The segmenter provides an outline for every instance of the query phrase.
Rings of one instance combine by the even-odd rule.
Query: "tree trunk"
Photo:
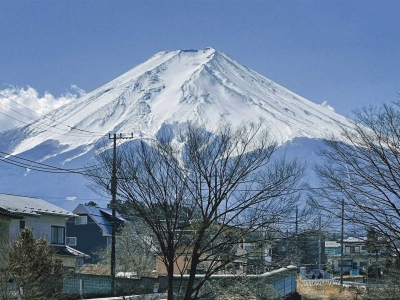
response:
[[[184,300],[192,300],[193,288],[195,280],[196,271],[199,260],[199,255],[198,251],[200,246],[200,242],[197,242],[194,247],[193,252],[192,250],[191,266],[189,279],[187,284],[185,296]]]
[[[169,266],[167,271],[168,275],[168,294],[167,299],[170,300],[174,300],[173,286],[174,268],[173,260],[170,259],[169,262],[170,266]]]

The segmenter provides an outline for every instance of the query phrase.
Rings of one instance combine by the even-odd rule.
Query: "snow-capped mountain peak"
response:
[[[296,94],[242,65],[227,55],[212,48],[208,48],[201,50],[183,50],[159,52],[131,70],[81,98],[54,111],[28,126],[22,128],[23,135],[16,139],[11,150],[16,155],[45,143],[57,144],[61,152],[67,152],[81,147],[81,154],[89,150],[94,143],[111,132],[133,133],[134,137],[155,135],[164,124],[175,124],[191,120],[205,125],[211,130],[216,129],[221,119],[235,124],[262,118],[276,141],[280,144],[297,137],[323,138],[328,132],[338,133],[338,123],[347,124],[347,119]]]

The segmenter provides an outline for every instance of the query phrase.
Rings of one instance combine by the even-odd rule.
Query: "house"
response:
[[[291,234],[289,233],[275,242],[272,252],[272,264],[275,266],[282,266],[291,264],[305,267],[309,270],[318,268],[321,266],[325,265],[326,260],[325,249],[325,235],[322,231],[316,230],[307,230],[296,234]]]
[[[255,231],[246,235],[243,240],[240,244],[240,247],[245,250],[246,254],[244,263],[246,267],[245,270],[246,274],[259,274],[263,273],[267,271],[271,265],[272,259],[272,242],[267,240],[266,233],[262,231]]]
[[[343,268],[343,272],[348,272],[354,275],[358,275],[361,271],[365,271],[368,267],[369,263],[374,263],[377,261],[382,264],[387,258],[385,253],[381,253],[375,254],[370,253],[366,245],[367,237],[349,237],[343,240],[343,260],[341,260],[341,246],[340,242],[334,241],[325,241],[325,252],[327,256],[328,265],[331,265],[334,272],[340,272],[341,270]]]
[[[73,213],[55,205],[38,198],[6,194],[0,194],[0,231],[1,241],[5,242],[14,239],[18,237],[21,229],[28,228],[32,229],[33,233],[36,238],[43,238],[47,239],[50,246],[54,248],[57,257],[65,268],[74,268],[82,262],[87,255],[81,252],[76,251],[65,244],[66,228],[66,221],[73,216]]]
[[[96,263],[100,261],[100,259],[96,253],[102,248],[104,248],[111,244],[112,228],[112,209],[102,208],[93,205],[79,204],[73,211],[74,217],[71,218],[67,224],[67,230],[68,234],[66,238],[67,245],[79,251],[90,254],[91,258],[84,261],[87,263]],[[116,216],[116,225],[117,231],[125,225],[126,220],[117,213]]]
[[[271,244],[266,242],[265,232],[261,231],[256,231],[245,234],[242,233],[241,229],[237,227],[223,225],[230,229],[224,230],[231,233],[231,240],[227,240],[224,244],[228,244],[235,250],[234,254],[229,255],[229,262],[224,261],[225,253],[216,247],[210,247],[209,253],[202,253],[200,260],[202,261],[197,267],[196,274],[204,274],[210,265],[217,266],[226,263],[226,265],[212,274],[218,275],[259,274],[266,272],[271,261]],[[177,255],[174,264],[174,275],[189,274],[194,240],[197,234],[195,229],[200,225],[194,221],[192,224],[182,226],[182,230],[179,233],[181,237],[180,244],[177,249],[176,254]],[[160,257],[156,261],[156,269],[158,275],[167,275],[167,271]],[[206,234],[212,237],[220,227],[219,223],[210,228]],[[218,244],[218,240],[213,241]]]

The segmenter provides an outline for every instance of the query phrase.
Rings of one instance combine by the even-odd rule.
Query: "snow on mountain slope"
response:
[[[210,48],[202,50],[170,51],[158,53],[146,61],[117,78],[77,100],[57,109],[31,124],[0,133],[0,151],[25,158],[24,164],[34,161],[57,167],[68,168],[82,168],[93,156],[95,143],[103,139],[108,139],[108,133],[132,134],[136,137],[153,136],[164,128],[173,128],[188,120],[203,124],[210,130],[216,129],[221,120],[236,124],[263,118],[273,137],[278,143],[286,144],[279,151],[290,157],[315,159],[316,155],[312,155],[323,142],[322,140],[328,133],[339,133],[339,125],[351,126],[347,119],[294,93],[257,73],[243,66],[225,54]],[[74,209],[77,202],[82,203],[98,199],[98,195],[88,188],[89,181],[77,174],[56,174],[48,172],[35,172],[33,167],[24,168],[0,162],[0,192],[39,197],[70,210]],[[66,201],[66,199],[76,199],[76,201]],[[99,202],[100,206],[108,204]]]
[[[217,128],[220,119],[236,124],[245,121],[255,121],[259,117],[263,118],[276,142],[283,143],[296,137],[322,138],[329,132],[338,133],[337,123],[349,124],[345,118],[292,92],[255,72],[243,66],[228,56],[211,48],[197,51],[191,50],[183,50],[158,53],[143,63],[83,97],[56,110],[21,130],[12,131],[17,135],[24,133],[20,139],[15,139],[11,150],[13,154],[22,153],[48,141],[58,144],[62,153],[81,147],[83,154],[91,149],[93,144],[110,132],[133,133],[135,137],[144,136],[153,136],[163,125],[184,122],[189,120],[204,124],[211,130]]]

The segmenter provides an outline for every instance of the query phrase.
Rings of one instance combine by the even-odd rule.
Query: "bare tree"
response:
[[[132,223],[128,222],[117,236],[116,239],[116,271],[125,273],[130,272],[135,272],[137,277],[150,277],[154,276],[154,271],[156,267],[156,263],[155,258],[156,252],[149,236],[139,236]],[[99,257],[102,264],[110,265],[111,247],[110,245],[105,248],[101,249],[96,253]]]
[[[174,281],[174,275],[177,271],[182,276],[188,273],[189,279],[185,282],[186,288],[181,295],[182,299],[198,299],[202,287],[213,274],[224,271],[234,265],[245,265],[249,254],[242,246],[248,236],[253,234],[253,250],[263,246],[268,237],[266,233],[276,229],[277,221],[293,213],[297,199],[295,196],[304,168],[296,162],[273,157],[277,147],[260,123],[240,126],[236,128],[222,123],[217,132],[211,133],[204,128],[189,124],[175,133],[175,140],[165,134],[150,140],[142,140],[136,143],[125,143],[119,147],[117,154],[118,197],[134,215],[149,227],[158,252],[158,256],[166,267],[169,282],[168,299],[173,299],[173,289],[182,283]],[[88,168],[88,176],[102,188],[107,188],[111,173],[112,159],[109,152],[101,152],[98,158],[104,169]],[[203,274],[202,278],[195,278],[200,269]],[[254,239],[254,233],[258,233],[258,241]]]
[[[327,147],[321,150],[322,162],[315,169],[321,180],[322,187],[314,190],[315,202],[341,219],[342,203],[344,208],[343,215],[346,224],[353,224],[366,232],[372,228],[379,239],[380,246],[385,243],[384,248],[389,248],[391,253],[399,257],[400,225],[400,117],[399,104],[365,108],[355,112],[356,119],[353,123],[353,128],[342,127],[342,133],[340,137],[331,137],[326,143]]]
[[[266,300],[279,299],[280,295],[279,294],[271,283],[267,278],[260,277],[254,280],[246,276],[238,276],[233,278],[226,277],[206,282],[201,292],[202,296],[207,299],[226,300],[239,300],[243,299],[252,300]]]

